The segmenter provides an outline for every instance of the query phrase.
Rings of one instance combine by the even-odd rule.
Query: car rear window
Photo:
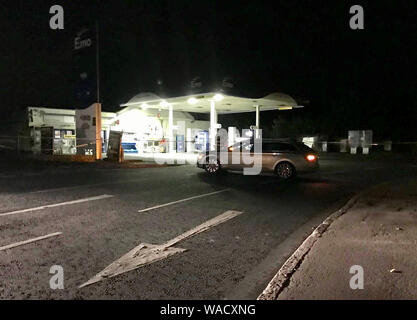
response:
[[[303,143],[297,143],[296,145],[297,147],[300,151],[309,152],[314,152],[314,150]]]

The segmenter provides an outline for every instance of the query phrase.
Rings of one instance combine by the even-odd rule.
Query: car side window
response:
[[[296,151],[296,148],[292,145],[287,143],[271,142],[266,142],[268,143],[263,143],[263,152],[267,153],[278,152],[292,152]]]

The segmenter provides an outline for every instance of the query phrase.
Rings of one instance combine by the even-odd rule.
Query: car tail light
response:
[[[311,162],[316,161],[317,157],[314,155],[310,154],[306,156],[306,159]]]

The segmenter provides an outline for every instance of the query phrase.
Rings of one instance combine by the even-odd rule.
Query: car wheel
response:
[[[296,171],[294,167],[291,163],[287,162],[282,162],[278,164],[275,169],[275,173],[278,177],[282,179],[287,180],[295,176]]]
[[[218,173],[220,170],[220,164],[217,158],[215,157],[210,157],[207,161],[204,168],[207,173],[214,174]]]

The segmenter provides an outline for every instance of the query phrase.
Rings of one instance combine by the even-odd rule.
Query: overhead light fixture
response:
[[[253,137],[253,131],[251,130],[247,130],[245,133],[246,136],[249,137]]]
[[[282,107],[278,107],[278,110],[290,110],[294,108],[290,106],[284,106]]]
[[[197,103],[198,102],[196,98],[194,97],[192,97],[188,99],[188,103],[190,104],[194,104],[193,105]]]
[[[213,98],[215,101],[219,101],[223,100],[224,96],[222,94],[216,93],[218,94],[215,94]]]
[[[169,103],[164,100],[162,100],[159,105],[162,107],[168,107],[169,105]]]

